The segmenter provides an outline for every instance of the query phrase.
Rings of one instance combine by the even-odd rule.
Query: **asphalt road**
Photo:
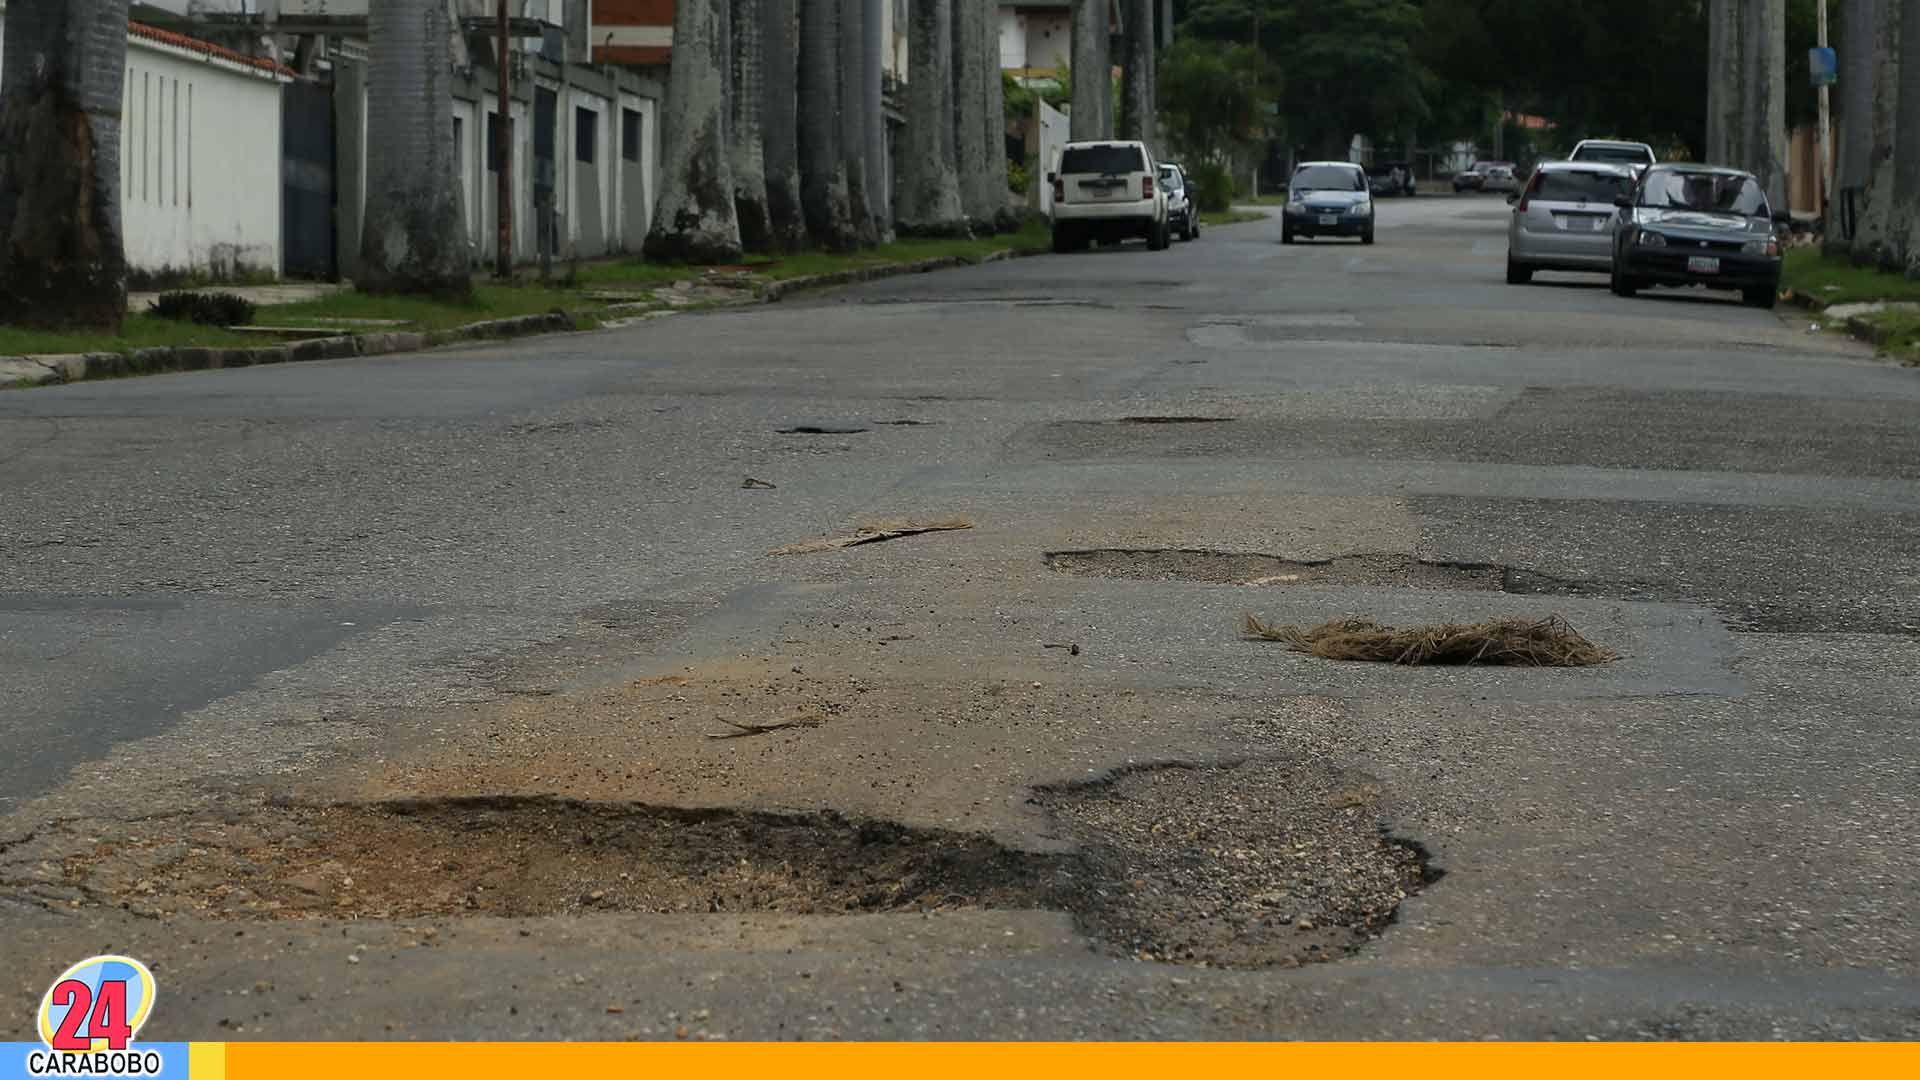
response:
[[[1623,301],[1596,275],[1503,284],[1504,206],[1488,197],[1383,202],[1377,244],[1280,244],[1275,223],[1210,229],[1198,243],[1024,259],[615,330],[430,354],[152,377],[0,394],[0,988],[22,1018],[67,963],[111,948],[149,961],[162,989],[147,1038],[1920,1038],[1920,879],[1912,854],[1920,776],[1920,377],[1727,296],[1665,290]],[[1394,624],[1557,613],[1624,658],[1590,669],[1411,668],[1314,660],[1241,635],[1246,613],[1290,623],[1359,615]],[[770,550],[895,518],[966,519],[973,527],[800,556]],[[1048,552],[1128,551],[1053,565]]]

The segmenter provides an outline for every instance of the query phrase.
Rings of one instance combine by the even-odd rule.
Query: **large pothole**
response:
[[[577,914],[598,911],[826,914],[1002,908],[1066,910],[1104,947],[1143,959],[1228,967],[1289,966],[1347,955],[1383,931],[1400,901],[1434,877],[1418,847],[1382,833],[1373,783],[1325,766],[1258,762],[1222,767],[1168,766],[1131,771],[1101,782],[1040,790],[1034,797],[1074,846],[1067,854],[1016,850],[979,834],[852,820],[828,813],[788,814],[601,804],[545,798],[483,798],[313,806],[265,804],[216,824],[149,823],[108,840],[87,839],[58,866],[60,882],[27,890],[163,916],[184,912],[233,919],[400,919]]]
[[[1317,560],[1294,560],[1267,554],[1195,549],[1103,549],[1055,551],[1045,554],[1046,564],[1055,571],[1071,575],[1156,581],[1180,581],[1261,586],[1328,585],[1402,587],[1496,592],[1510,590],[1515,573],[1509,568],[1493,564],[1429,561],[1398,554],[1360,554]]]

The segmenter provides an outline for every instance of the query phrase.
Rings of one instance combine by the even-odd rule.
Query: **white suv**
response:
[[[1630,167],[1636,176],[1658,161],[1652,147],[1644,143],[1597,139],[1589,139],[1578,142],[1569,157],[1571,161],[1601,163]]]
[[[1171,240],[1166,192],[1157,180],[1159,169],[1150,151],[1143,141],[1105,141],[1072,142],[1064,146],[1057,171],[1048,176],[1053,189],[1052,229],[1053,247],[1056,252],[1080,250],[1092,239],[1109,242],[1131,237],[1145,237],[1150,250],[1166,250]]]

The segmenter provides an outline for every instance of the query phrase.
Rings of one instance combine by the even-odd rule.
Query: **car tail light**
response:
[[[1522,213],[1526,212],[1531,195],[1537,192],[1543,176],[1542,172],[1536,171],[1520,197],[1516,209]]]
[[[1057,174],[1052,178],[1053,198],[1056,203],[1065,201],[1064,179]]]
[[[1154,191],[1154,181],[1151,175],[1143,176],[1142,198],[1144,199],[1153,197]]]

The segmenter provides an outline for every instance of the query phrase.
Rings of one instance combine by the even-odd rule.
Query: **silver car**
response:
[[[1612,264],[1612,222],[1616,213],[1615,198],[1632,193],[1635,175],[1628,165],[1564,161],[1539,164],[1525,189],[1509,199],[1512,207],[1506,277],[1509,284],[1527,284],[1536,270],[1609,272]]]

